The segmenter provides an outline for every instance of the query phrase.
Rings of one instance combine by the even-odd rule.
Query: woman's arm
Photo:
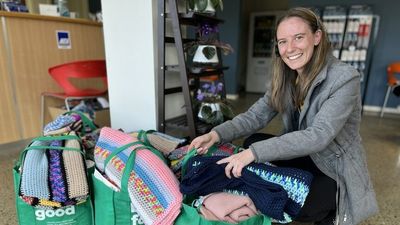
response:
[[[220,142],[229,142],[235,139],[242,137],[247,136],[265,127],[269,121],[276,116],[277,112],[271,107],[269,101],[270,97],[268,91],[265,95],[256,102],[245,112],[238,115],[231,120],[223,123],[219,125],[212,129],[214,131],[219,135]]]
[[[254,143],[249,147],[253,153],[256,162],[262,162],[293,158],[311,154],[325,149],[339,133],[355,108],[356,104],[360,104],[360,79],[359,74],[351,73],[348,72],[344,75],[342,75],[332,84],[329,96],[322,104],[319,110],[315,115],[310,125],[304,130],[297,131],[288,133],[278,137],[271,138],[267,140]]]

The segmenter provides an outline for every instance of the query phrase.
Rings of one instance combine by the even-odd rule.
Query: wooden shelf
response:
[[[188,130],[189,129],[186,115],[182,115],[171,119],[166,120],[166,125],[168,128],[177,129],[184,129]],[[197,120],[195,121],[196,125],[196,132],[199,133],[203,134],[209,132],[213,127],[212,125],[204,123],[204,122]]]
[[[201,122],[197,116],[197,109],[193,104],[193,100],[196,96],[196,92],[192,91],[199,88],[203,79],[207,77],[211,80],[217,79],[224,84],[224,71],[229,68],[223,66],[221,54],[221,50],[217,48],[218,63],[214,65],[200,65],[188,63],[187,56],[184,48],[184,44],[195,41],[198,39],[183,38],[181,30],[183,25],[190,25],[195,26],[206,23],[216,25],[224,22],[222,20],[210,15],[191,12],[185,13],[178,13],[177,0],[158,0],[158,10],[162,13],[158,20],[158,63],[158,72],[157,76],[158,92],[158,108],[157,129],[164,133],[166,129],[185,130],[192,139],[211,130],[212,125]],[[171,94],[180,92],[183,94],[185,114],[172,119],[165,120],[165,96]],[[177,65],[165,65],[166,51],[166,43],[171,43],[175,46],[177,55]],[[179,73],[181,85],[179,87],[165,88],[165,82],[168,78],[168,72],[174,72]],[[165,31],[167,22],[171,22],[172,26],[172,36],[167,36]],[[225,89],[222,89],[221,98],[225,98]],[[169,13],[165,13],[167,4]]]
[[[166,43],[175,43],[175,41],[173,37],[166,37],[164,38],[165,42]],[[182,38],[182,42],[185,43],[193,42],[197,40],[196,39]]]
[[[180,22],[180,24],[196,26],[201,23],[217,24],[224,23],[224,21],[220,19],[217,18],[217,17],[206,14],[197,13],[193,12],[190,12],[186,13],[180,13],[178,14]],[[167,18],[172,18],[170,14],[171,13],[167,13]]]

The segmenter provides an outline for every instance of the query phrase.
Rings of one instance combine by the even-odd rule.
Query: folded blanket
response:
[[[208,195],[202,198],[202,203],[200,209],[201,214],[208,220],[213,220],[224,221],[230,223],[237,223],[245,220],[257,214],[257,210],[252,200],[248,196],[244,196],[238,195],[222,192],[216,192]]]
[[[149,150],[145,149],[137,150],[135,163],[129,178],[128,189],[129,196],[137,212],[146,225],[154,224],[167,225],[172,224],[179,213],[182,202],[182,195],[179,191],[179,183],[167,165],[157,156]],[[122,132],[105,127],[101,130],[99,138],[95,148],[94,156],[97,168],[108,176],[108,178],[120,188],[122,176],[129,156],[136,147],[144,147],[140,143],[130,147],[121,152],[109,161],[108,165],[104,165],[105,159],[114,151],[119,147],[131,142],[138,141],[138,139]]]

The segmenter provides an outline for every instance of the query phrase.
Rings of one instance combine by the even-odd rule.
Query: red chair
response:
[[[107,84],[106,67],[105,60],[86,60],[84,61],[79,61],[67,63],[59,65],[49,68],[49,73],[51,76],[63,90],[63,93],[43,92],[41,95],[41,120],[42,128],[44,125],[44,116],[45,97],[52,97],[64,100],[67,111],[70,111],[69,100],[91,99],[103,96],[107,93]],[[72,79],[89,79],[92,78],[99,78],[102,80],[104,88],[100,89],[87,88],[83,89],[78,87],[72,83]]]
[[[388,86],[384,101],[381,111],[380,117],[383,117],[384,112],[384,108],[385,108],[390,94],[393,90],[393,89],[396,85],[400,85],[400,80],[396,78],[395,74],[400,74],[400,62],[396,62],[391,64],[387,67],[387,84]]]

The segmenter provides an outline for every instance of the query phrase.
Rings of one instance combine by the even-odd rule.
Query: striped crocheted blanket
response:
[[[172,225],[175,219],[179,214],[182,202],[182,195],[179,190],[179,183],[175,176],[165,163],[157,156],[149,150],[145,149],[138,149],[136,155],[135,163],[130,175],[128,186],[128,190],[129,196],[137,212],[146,225]],[[129,156],[136,147],[144,146],[140,143],[132,146],[117,154],[116,157],[112,158],[105,167],[104,163],[107,157],[119,147],[132,142],[138,141],[138,139],[132,136],[104,126],[101,131],[98,141],[95,148],[95,159],[96,167],[110,180],[120,188],[122,176]]]

